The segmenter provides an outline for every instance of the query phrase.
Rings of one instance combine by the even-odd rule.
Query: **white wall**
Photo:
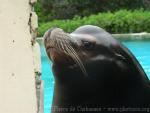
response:
[[[36,113],[36,98],[35,83],[35,79],[33,63],[33,55],[31,47],[31,35],[30,35],[28,23],[30,12],[29,0],[0,0],[0,113]]]

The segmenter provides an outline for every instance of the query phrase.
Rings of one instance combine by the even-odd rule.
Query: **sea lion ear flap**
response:
[[[126,60],[126,57],[122,54],[119,46],[115,47],[117,46],[113,47],[115,46],[112,46],[111,49],[113,53],[115,59]]]
[[[115,52],[114,54],[116,58],[117,57],[119,59],[125,60],[126,58],[122,55],[118,53]]]
[[[125,56],[124,56],[121,54],[113,51],[115,59],[115,63],[122,71],[127,69],[126,63],[126,59]]]
[[[115,60],[114,60],[116,65],[122,70],[126,70],[127,68],[126,64],[127,65],[126,63],[127,59],[126,57],[122,52],[120,47],[118,45],[117,47],[113,48],[115,47],[111,47],[111,49],[113,53],[113,55]]]

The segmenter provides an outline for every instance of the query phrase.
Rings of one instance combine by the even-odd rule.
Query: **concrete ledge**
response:
[[[112,34],[112,36],[118,39],[125,40],[137,40],[150,39],[150,33],[143,32],[141,33],[137,33],[123,34]]]
[[[150,33],[143,32],[141,33],[136,33],[122,34],[112,34],[113,37],[120,40],[141,40],[145,39],[143,40],[147,39],[150,40]],[[39,44],[41,45],[43,42],[43,38],[41,37],[39,37],[36,39]]]

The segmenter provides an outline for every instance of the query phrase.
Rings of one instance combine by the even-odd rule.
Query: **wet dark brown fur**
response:
[[[55,80],[55,84],[53,102],[53,106],[52,113],[96,113],[112,113],[116,111],[118,112],[124,109],[124,112],[129,113],[143,113],[149,110],[150,110],[150,86],[149,81],[146,75],[141,66],[131,52],[108,33],[102,29],[96,26],[89,25],[85,25],[80,27],[70,34],[66,34],[67,36],[66,41],[69,43],[63,43],[67,49],[67,44],[71,46],[80,59],[83,66],[79,67],[80,63],[78,64],[75,58],[74,58],[68,53],[58,47],[63,39],[64,40],[63,36],[66,32],[61,31],[61,33],[59,34],[55,28],[50,30],[44,35],[45,41],[44,41],[47,53],[53,64],[53,72]],[[49,43],[57,37],[60,42],[55,45],[56,41],[51,44]],[[82,68],[85,68],[85,74],[84,72]],[[57,32],[60,36],[56,36]],[[132,109],[126,109],[130,107]],[[148,108],[144,110],[144,108]]]

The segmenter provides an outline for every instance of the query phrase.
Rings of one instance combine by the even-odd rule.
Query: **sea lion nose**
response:
[[[56,27],[51,27],[53,28],[48,29],[46,33],[44,34],[43,39],[44,37],[44,42],[47,42],[50,37],[51,33],[55,28],[56,30]]]

